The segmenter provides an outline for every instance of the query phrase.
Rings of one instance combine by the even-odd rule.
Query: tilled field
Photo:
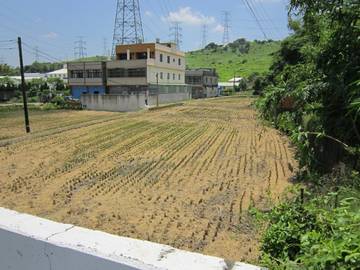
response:
[[[0,139],[0,206],[63,222],[70,223],[115,234],[159,242],[181,248],[236,260],[252,261],[258,254],[258,240],[251,224],[245,217],[249,206],[268,208],[289,185],[288,179],[292,174],[291,169],[296,167],[288,141],[276,131],[263,125],[257,120],[255,111],[250,106],[252,100],[245,98],[225,98],[194,101],[187,103],[183,106],[156,111],[124,114],[87,112],[61,112],[68,120],[54,113],[44,113],[34,125],[33,135],[17,138],[21,133],[15,133],[23,127],[21,115],[3,116],[0,122],[0,130],[7,130],[7,141]]]

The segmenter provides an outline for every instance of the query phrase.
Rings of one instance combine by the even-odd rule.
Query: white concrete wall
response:
[[[124,112],[128,112],[140,110],[146,108],[145,100],[148,99],[148,106],[156,106],[157,102],[157,95],[154,94],[147,96],[145,92],[142,92],[137,94],[123,95],[82,95],[80,100],[82,105],[84,109],[90,110],[103,111]],[[176,93],[165,93],[159,94],[159,104],[163,104],[174,103],[189,100],[191,99],[191,93],[183,93],[180,92]]]
[[[136,111],[146,107],[145,101],[146,97],[145,93],[138,93],[140,94],[124,95],[81,95],[81,103],[85,109],[91,110],[106,111],[123,112]]]
[[[169,246],[138,240],[116,236],[101,232],[82,228],[71,225],[58,223],[9,210],[0,208],[0,269],[25,270],[261,270],[258,267],[241,263],[226,263],[223,259],[175,249]]]
[[[189,100],[191,99],[191,93],[168,93],[164,94],[159,94],[159,104],[175,103],[178,102]],[[155,94],[151,95],[150,96],[149,101],[149,105],[151,106],[155,106],[157,101],[157,95]]]

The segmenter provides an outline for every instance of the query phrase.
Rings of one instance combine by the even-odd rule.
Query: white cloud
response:
[[[163,21],[172,22],[178,22],[189,25],[196,25],[211,24],[215,23],[215,18],[210,16],[206,16],[199,12],[194,11],[189,7],[182,7],[184,8],[179,8],[179,10],[174,12],[170,12],[167,17],[162,17]]]
[[[224,26],[220,24],[216,25],[213,29],[214,32],[223,33],[224,31]]]
[[[58,34],[54,32],[48,32],[48,33],[43,35],[43,37],[47,38],[48,39],[56,39],[58,36]]]
[[[153,13],[150,11],[145,11],[145,15],[151,17],[153,16]]]

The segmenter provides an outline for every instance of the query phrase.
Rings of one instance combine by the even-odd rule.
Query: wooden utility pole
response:
[[[235,95],[236,90],[235,92],[235,76],[236,76],[234,72],[233,83],[233,92]]]
[[[18,41],[19,57],[20,64],[21,82],[21,87],[23,99],[24,114],[25,120],[25,124],[26,132],[29,133],[30,133],[30,126],[28,108],[27,101],[26,84],[25,79],[23,62],[22,45],[21,37],[18,37]]]
[[[156,76],[157,82],[157,97],[156,104],[157,102],[157,107],[159,107],[159,75],[157,72]]]

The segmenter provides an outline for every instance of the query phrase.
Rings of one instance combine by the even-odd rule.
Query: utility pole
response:
[[[205,48],[207,45],[207,33],[208,31],[207,26],[205,23],[202,27],[202,48]]]
[[[82,36],[79,36],[77,41],[75,41],[74,53],[75,59],[81,59],[86,57],[86,41],[84,41]]]
[[[140,8],[139,0],[117,0],[117,4],[115,20],[113,39],[112,50],[112,57],[114,57],[116,53],[115,54],[116,45],[131,44],[135,44],[144,42],[144,37],[142,23]]]
[[[230,12],[228,11],[223,11],[223,25],[224,29],[223,38],[223,45],[225,45],[229,43],[230,41],[230,36],[229,34],[231,26],[230,25]]]
[[[18,37],[18,41],[19,57],[20,65],[21,81],[21,85],[23,100],[24,111],[25,123],[26,132],[29,133],[30,133],[30,126],[28,110],[27,102],[26,85],[25,79],[23,62],[22,45],[21,37]]]
[[[180,49],[182,42],[182,30],[180,22],[172,22],[173,26],[171,27],[170,28],[170,36],[172,37],[172,41],[176,44],[178,49]]]
[[[159,75],[157,72],[156,76],[157,84],[157,102],[156,100],[157,104],[157,107],[159,107]]]
[[[235,89],[235,78],[236,76],[234,71],[233,84],[233,92],[235,93],[236,92]]]

